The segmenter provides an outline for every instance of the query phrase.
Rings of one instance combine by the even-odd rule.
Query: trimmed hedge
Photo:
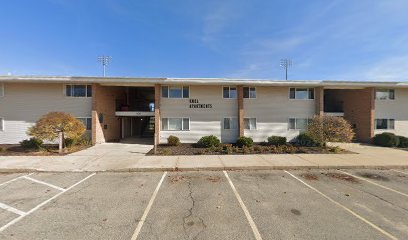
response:
[[[167,142],[169,146],[178,146],[180,143],[180,139],[176,136],[171,135],[167,138]]]
[[[28,149],[40,149],[43,143],[43,141],[39,139],[32,137],[32,138],[24,140],[20,142],[21,147]]]
[[[295,143],[301,146],[305,146],[310,147],[319,146],[323,144],[320,144],[316,141],[309,135],[305,132],[304,133],[300,133],[297,138],[296,137]]]
[[[379,146],[388,147],[395,147],[399,146],[399,137],[392,133],[386,132],[383,133],[375,135],[373,139],[374,144]]]
[[[237,139],[236,145],[239,147],[251,147],[253,144],[253,139],[249,137],[242,136]]]
[[[286,137],[276,136],[271,136],[267,138],[268,143],[271,145],[279,146],[280,145],[285,145],[287,143],[287,139]]]
[[[403,148],[408,148],[408,138],[403,136],[398,136],[399,140],[399,144],[398,147]]]
[[[197,143],[198,146],[201,147],[206,147],[204,148],[213,147],[218,147],[220,145],[220,141],[217,137],[213,135],[208,135],[210,136],[205,136],[200,139]]]

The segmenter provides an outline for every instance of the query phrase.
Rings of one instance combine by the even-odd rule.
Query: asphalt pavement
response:
[[[408,239],[408,170],[399,169],[389,170],[361,169],[327,170],[309,170],[213,171],[168,172],[99,173],[86,172],[76,173],[36,173],[0,174],[0,239],[261,239]]]

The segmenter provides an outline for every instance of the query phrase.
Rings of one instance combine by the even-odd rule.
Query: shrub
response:
[[[205,136],[200,139],[197,143],[198,146],[201,147],[206,147],[206,148],[214,146],[215,147],[219,146],[220,145],[220,141],[216,136],[212,135],[208,136]]]
[[[399,146],[399,137],[392,133],[386,132],[383,133],[375,135],[373,139],[374,144],[379,146],[388,147],[394,147]]]
[[[78,139],[74,138],[66,138],[65,140],[64,138],[64,143],[65,147],[70,147],[74,146],[78,144]]]
[[[268,140],[267,138],[269,144],[278,146],[279,145],[285,145],[287,141],[286,137],[276,136],[270,136],[269,138],[268,136]]]
[[[249,137],[242,136],[237,139],[236,145],[241,148],[245,146],[246,147],[251,147],[253,144],[253,139]]]
[[[168,145],[172,146],[176,146],[180,144],[180,139],[178,137],[171,135],[167,138]]]
[[[0,147],[0,152],[5,152],[6,150],[6,148],[2,147]]]
[[[39,139],[35,138],[31,138],[29,139],[27,141],[27,139],[20,142],[21,147],[28,149],[36,149],[36,150],[40,149],[43,143],[43,141]]]
[[[408,138],[403,136],[398,136],[399,140],[399,144],[398,147],[403,148],[408,148]]]
[[[314,116],[309,122],[308,126],[307,133],[314,141],[318,143],[322,146],[329,142],[351,142],[355,134],[352,128],[351,124],[341,117],[329,116]]]
[[[301,146],[305,146],[309,147],[321,145],[315,141],[312,137],[307,134],[309,133],[302,133],[300,134],[299,134],[295,141],[296,143],[297,144]]]

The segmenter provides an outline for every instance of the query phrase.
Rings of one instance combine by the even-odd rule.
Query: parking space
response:
[[[344,170],[245,171],[174,172],[128,173],[58,173],[0,174],[0,239],[6,239],[329,239],[408,239],[408,175],[405,170],[348,169]]]

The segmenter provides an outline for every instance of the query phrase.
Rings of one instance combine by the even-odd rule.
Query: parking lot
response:
[[[408,239],[408,170],[396,169],[390,170],[357,169],[335,170],[317,170],[261,171],[235,171],[120,173],[62,173],[0,174],[0,239],[6,239]]]

